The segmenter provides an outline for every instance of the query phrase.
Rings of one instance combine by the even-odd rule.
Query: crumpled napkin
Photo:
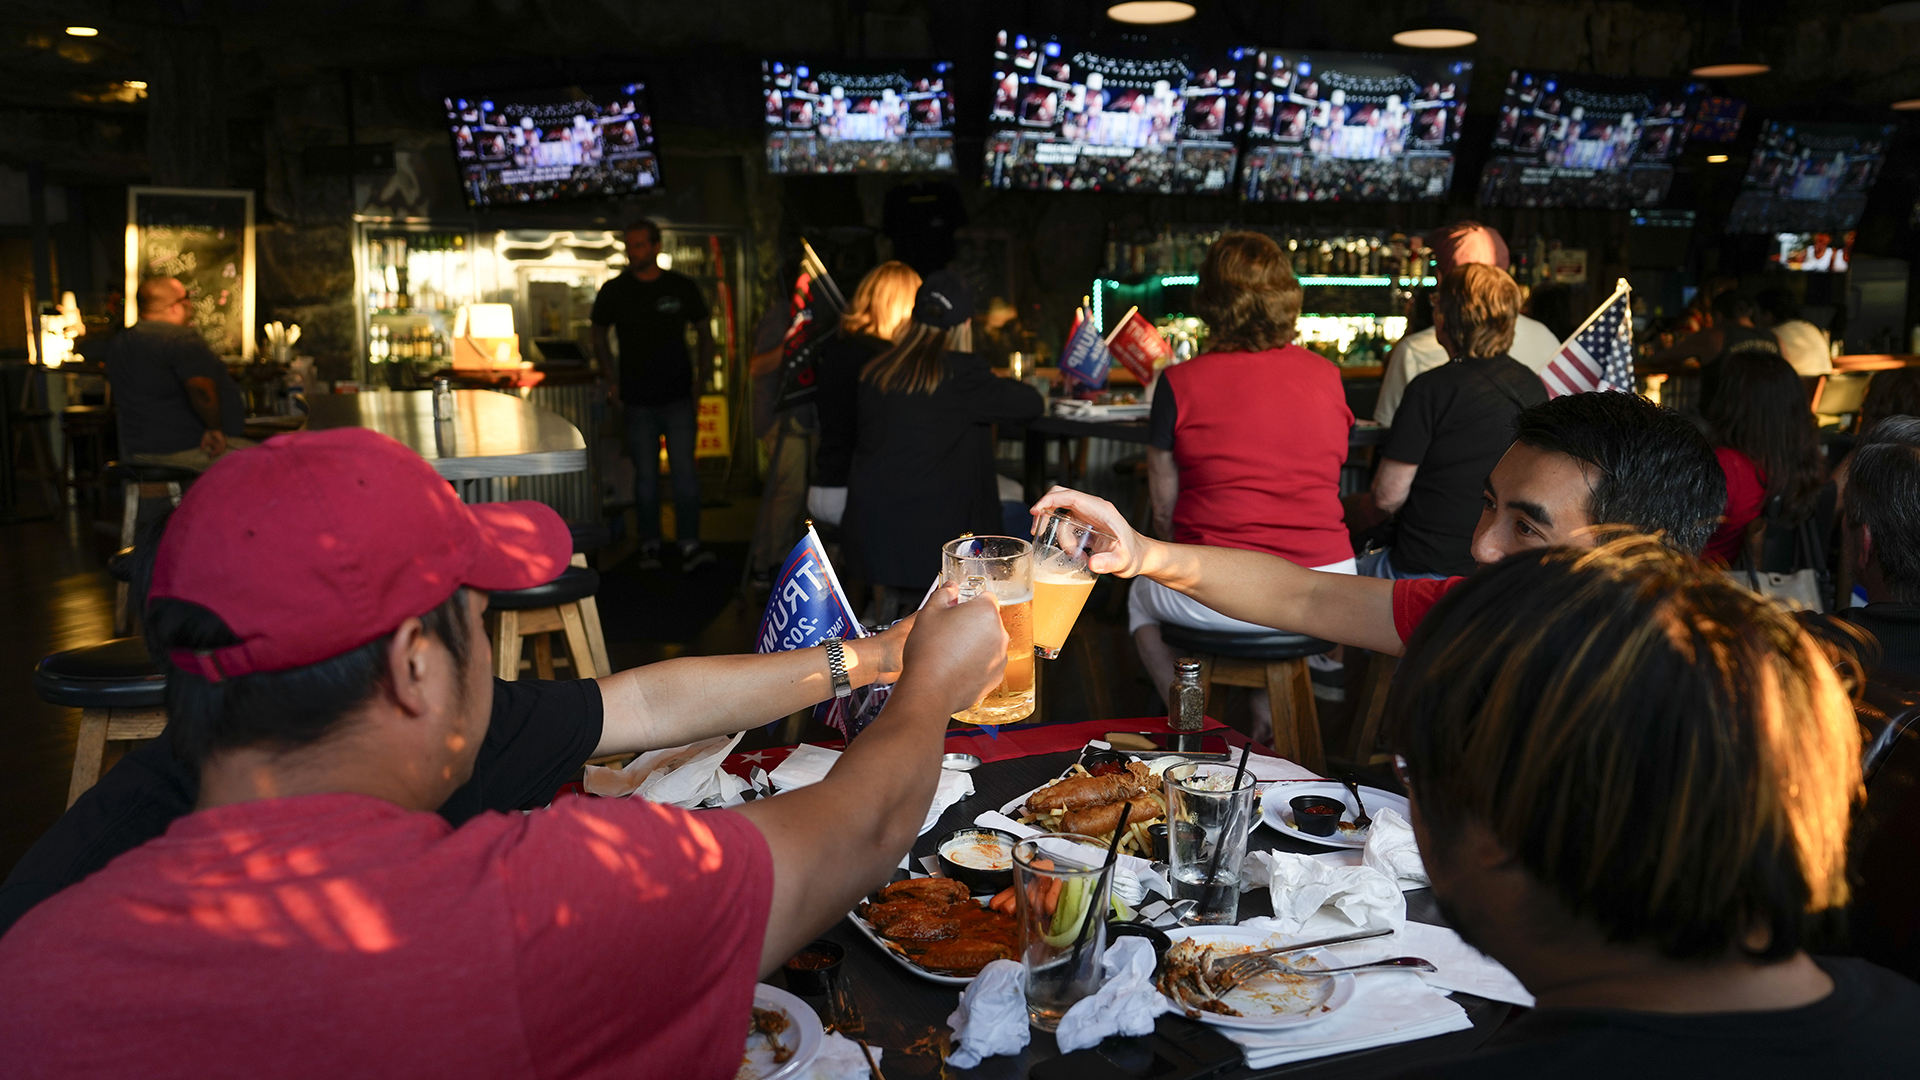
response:
[[[810,785],[824,779],[841,756],[841,751],[802,743],[768,776],[776,789],[783,792]],[[974,793],[974,784],[968,773],[942,769],[935,794],[919,831],[922,835],[932,828],[948,808]]]
[[[808,1072],[809,1080],[868,1080],[872,1072],[859,1044],[837,1032],[828,1032]],[[883,1052],[880,1047],[869,1043],[868,1047],[875,1066],[879,1065]]]
[[[1024,993],[1024,968],[1018,960],[996,960],[987,964],[960,995],[958,1006],[946,1022],[953,1033],[953,1047],[946,1062],[956,1069],[974,1069],[985,1057],[1017,1053],[1027,1046],[1030,1038],[1028,1013]]]
[[[1361,863],[1380,872],[1402,889],[1424,887],[1430,884],[1411,826],[1397,811],[1391,808],[1383,808],[1374,813]]]
[[[1294,934],[1324,906],[1329,906],[1357,927],[1364,929],[1390,928],[1398,930],[1405,922],[1406,902],[1400,890],[1389,876],[1369,866],[1334,866],[1313,857],[1280,851],[1249,851],[1241,890],[1265,886],[1269,888],[1274,914],[1271,919],[1255,918],[1242,925],[1256,925],[1265,931]]]
[[[1152,984],[1156,961],[1150,942],[1140,937],[1124,937],[1111,942],[1103,956],[1104,982],[1096,993],[1073,1004],[1062,1017],[1055,1035],[1062,1054],[1096,1045],[1107,1036],[1117,1034],[1133,1036],[1146,1035],[1154,1030],[1156,1016],[1177,1010]]]
[[[637,795],[648,801],[691,809],[702,806],[734,806],[745,802],[742,793],[750,788],[748,782],[721,769],[722,762],[744,735],[744,731],[730,736],[718,736],[680,747],[645,752],[622,769],[588,765],[582,783],[588,793],[610,797]]]

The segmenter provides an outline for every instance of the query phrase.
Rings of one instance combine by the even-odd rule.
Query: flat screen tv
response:
[[[1674,165],[1684,149],[1698,87],[1679,83],[1628,83],[1599,76],[1571,75],[1514,70],[1509,75],[1488,161],[1482,173],[1479,201],[1482,206],[1603,208],[1656,207],[1666,198],[1674,176]]]
[[[462,184],[469,204],[476,208],[532,203],[571,198],[611,198],[654,189],[660,185],[659,165],[645,83],[519,91],[443,99]]]
[[[1771,121],[1764,126],[1728,219],[1729,233],[1844,233],[1857,225],[1895,129],[1892,125]]]
[[[1694,111],[1688,134],[1689,139],[1705,143],[1730,143],[1737,138],[1748,106],[1744,100],[1717,96],[1701,98]]]
[[[883,172],[916,173],[953,171],[954,109],[948,82],[950,61],[863,62],[850,61],[821,66],[790,58],[761,62],[768,169],[775,174],[803,174]]]
[[[985,179],[989,186],[1008,189],[1176,194],[1229,193],[1236,163],[1230,112],[1238,75],[1229,52],[1207,53],[1173,45],[1158,47],[1121,42],[1109,45],[1001,30],[996,37],[991,64],[995,85],[986,143]]]
[[[1469,59],[1440,55],[1370,55],[1277,50],[1246,50],[1242,58],[1246,72],[1235,101],[1235,129],[1246,141],[1240,186],[1248,201],[1303,202],[1334,201],[1418,201],[1443,199],[1449,189],[1473,65]]]
[[[1823,232],[1809,233],[1775,233],[1768,257],[1769,265],[1784,270],[1813,273],[1844,273],[1849,269],[1855,234],[1850,231],[1836,235]]]

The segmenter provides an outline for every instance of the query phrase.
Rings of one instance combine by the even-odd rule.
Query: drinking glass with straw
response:
[[[1022,961],[1026,977],[1025,993],[1030,1023],[1044,1031],[1054,1031],[1070,1006],[1097,991],[1103,978],[1102,959],[1106,943],[1105,916],[1111,902],[1112,857],[1102,863],[1097,840],[1078,834],[1048,833],[1022,840],[1014,846],[1014,877]],[[1115,829],[1116,840],[1125,828]]]
[[[1197,901],[1182,921],[1201,924],[1236,924],[1241,875],[1247,851],[1256,783],[1245,771],[1250,745],[1244,748],[1237,769],[1219,765],[1194,764],[1171,767],[1164,774],[1169,826],[1170,877],[1174,900]]]

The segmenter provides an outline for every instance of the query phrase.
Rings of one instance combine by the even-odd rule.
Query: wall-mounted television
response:
[[[1736,139],[1745,116],[1747,104],[1744,100],[1718,96],[1710,96],[1698,100],[1688,132],[1689,139],[1707,143],[1729,143]]]
[[[645,83],[505,92],[442,99],[462,183],[469,204],[477,208],[575,198],[613,198],[659,187],[659,165]]]
[[[1849,231],[1835,235],[1823,232],[1809,233],[1779,233],[1774,235],[1768,261],[1771,266],[1790,271],[1817,273],[1845,273],[1849,269],[1855,233]]]
[[[1059,37],[999,31],[991,64],[995,85],[987,138],[985,178],[989,186],[1008,189],[1176,194],[1227,193],[1231,188],[1236,161],[1230,114],[1238,72],[1228,51],[1207,52],[1174,45],[1155,47],[1121,42],[1100,46]]]
[[[761,62],[768,169],[775,174],[892,172],[905,173],[949,172],[953,170],[954,108],[949,83],[950,61],[836,62],[824,66],[790,58]]]
[[[1482,172],[1479,200],[1482,206],[1603,208],[1656,207],[1664,200],[1673,180],[1674,164],[1684,149],[1698,86],[1678,83],[1626,83],[1609,77],[1510,71],[1488,161]]]
[[[1235,131],[1247,141],[1240,185],[1248,201],[1415,201],[1444,199],[1449,187],[1473,67],[1471,59],[1440,55],[1364,55],[1275,49],[1241,51],[1245,74],[1235,100]]]
[[[1891,125],[1770,121],[1764,126],[1728,219],[1728,231],[1746,233],[1845,233],[1857,224],[1895,128]]]

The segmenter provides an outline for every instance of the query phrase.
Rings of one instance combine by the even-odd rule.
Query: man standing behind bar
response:
[[[715,556],[700,545],[699,532],[701,499],[695,456],[697,410],[693,375],[696,358],[703,368],[714,352],[707,303],[693,280],[657,265],[663,242],[658,224],[644,220],[625,233],[628,270],[601,287],[592,311],[594,348],[603,371],[617,372],[610,397],[623,408],[627,443],[636,469],[635,486],[642,569],[660,568],[661,535],[657,455],[660,438],[665,434],[682,570],[689,572],[714,564]],[[689,356],[685,338],[689,324],[696,333],[696,355]],[[609,327],[619,331],[618,361],[609,344]]]
[[[114,394],[121,454],[130,462],[203,471],[228,450],[252,446],[253,442],[238,437],[244,429],[245,408],[237,385],[202,336],[190,327],[191,305],[185,286],[173,277],[159,277],[142,281],[136,292],[140,321],[110,339],[100,352]]]

